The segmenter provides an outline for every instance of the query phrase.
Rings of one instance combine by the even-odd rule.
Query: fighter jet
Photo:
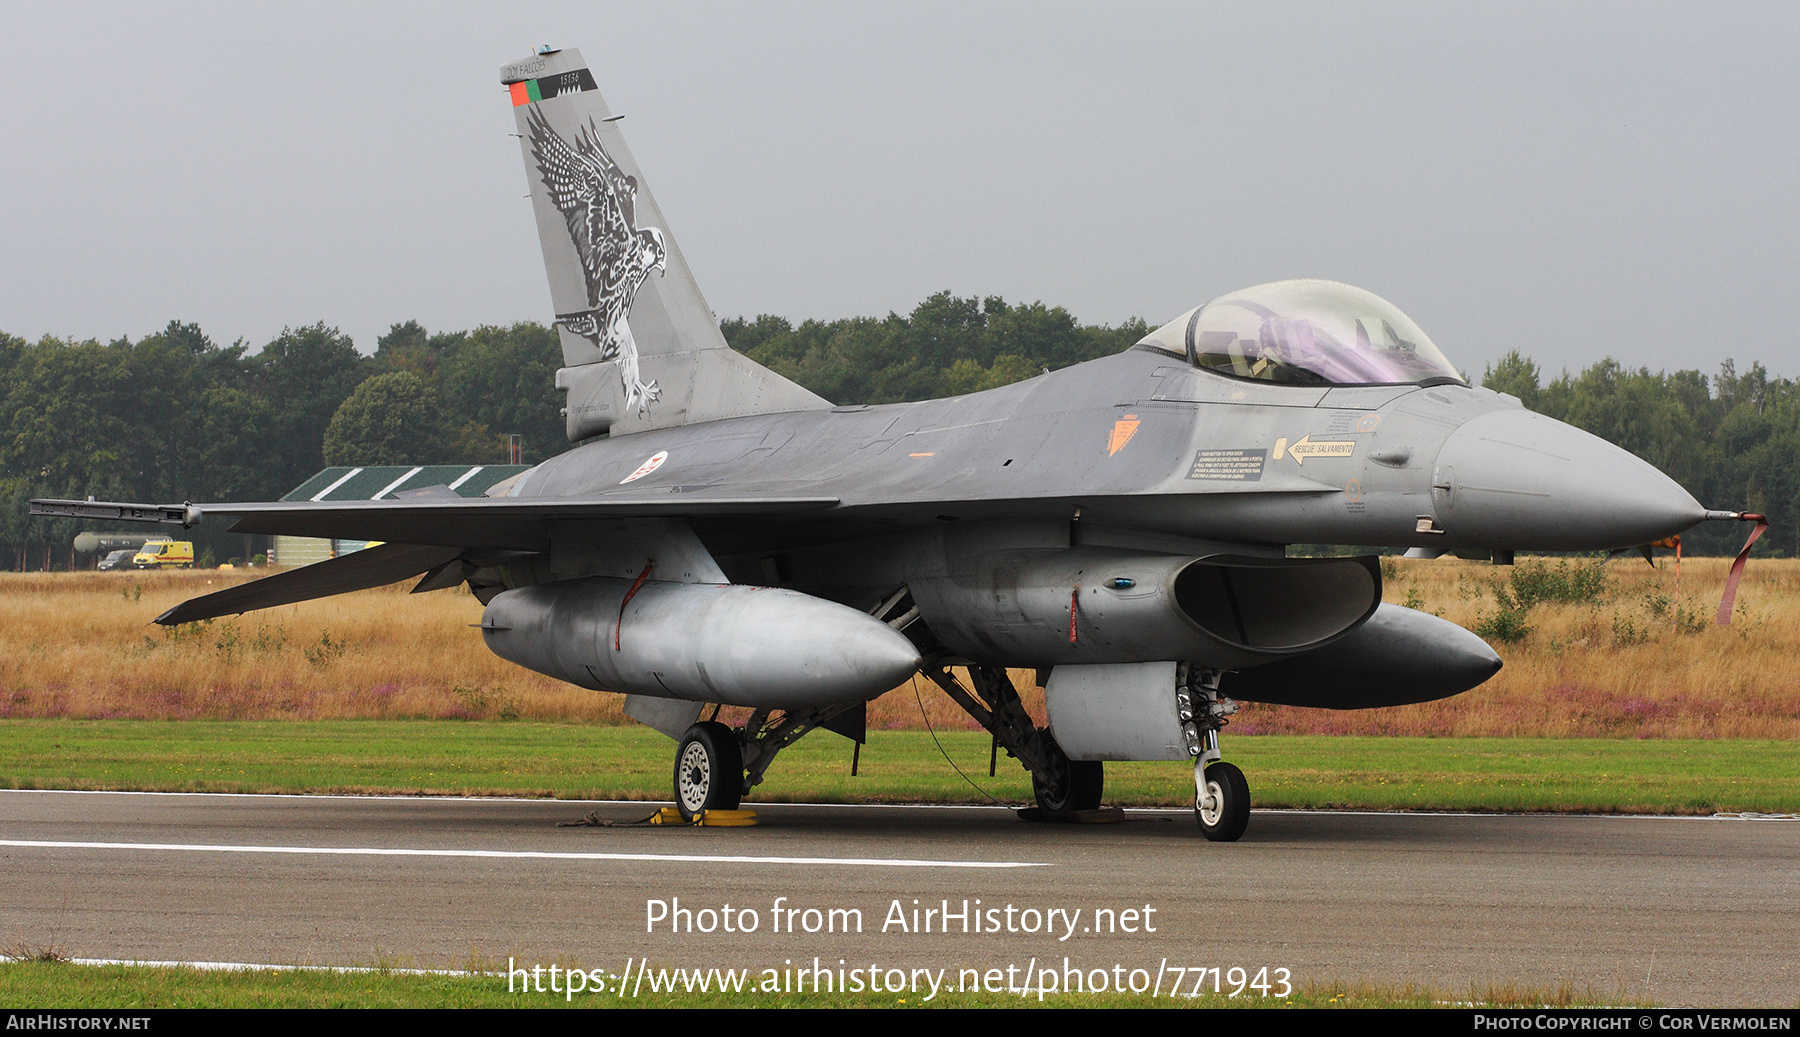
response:
[[[1058,820],[1102,802],[1104,760],[1191,762],[1198,827],[1209,840],[1236,840],[1248,824],[1251,797],[1242,771],[1222,758],[1220,736],[1240,700],[1353,710],[1431,700],[1470,690],[1500,669],[1500,658],[1477,636],[1432,615],[1384,603],[1376,557],[1287,558],[1289,544],[1392,545],[1426,553],[1612,549],[1655,542],[1710,515],[1674,481],[1628,452],[1468,383],[1420,327],[1376,294],[1336,282],[1294,279],[1232,292],[1185,312],[1121,353],[978,394],[907,404],[838,407],[729,348],[579,51],[543,50],[500,71],[515,113],[565,364],[556,377],[572,448],[474,499],[414,492],[407,499],[154,505],[36,500],[33,513],[191,525],[205,515],[234,516],[236,532],[379,540],[382,546],[189,600],[155,621],[179,624],[418,577],[417,592],[465,585],[484,605],[480,637],[502,658],[585,688],[624,695],[627,714],[676,740],[673,794],[683,816],[739,806],[785,746],[818,727],[862,740],[866,702],[923,672],[1031,773],[1038,817]],[[1037,727],[1008,672],[1033,671],[1045,690],[1048,726]],[[753,710],[737,728],[716,721],[722,704]]]

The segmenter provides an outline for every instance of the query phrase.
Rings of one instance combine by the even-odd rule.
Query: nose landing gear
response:
[[[1250,799],[1246,780],[1240,769],[1229,763],[1217,761],[1207,767],[1197,761],[1195,771],[1196,791],[1195,814],[1203,835],[1210,841],[1235,841],[1243,835],[1249,819]]]
[[[1235,701],[1218,694],[1219,675],[1216,671],[1196,670],[1189,692],[1181,696],[1181,719],[1190,729],[1190,752],[1194,752],[1195,817],[1206,840],[1229,842],[1239,840],[1246,830],[1250,812],[1250,796],[1246,779],[1239,768],[1222,760],[1219,745],[1219,732],[1237,708]]]

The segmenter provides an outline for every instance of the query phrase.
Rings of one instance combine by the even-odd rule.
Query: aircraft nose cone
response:
[[[1678,484],[1646,461],[1597,437],[1543,415],[1520,409],[1485,413],[1469,420],[1448,437],[1432,469],[1432,495],[1439,522],[1457,543],[1505,549],[1586,550],[1634,546],[1674,535],[1700,522],[1706,513],[1699,503]]]

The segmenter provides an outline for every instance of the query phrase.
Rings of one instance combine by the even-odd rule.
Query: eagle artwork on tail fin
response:
[[[654,227],[637,228],[635,221],[636,178],[624,174],[604,149],[592,124],[580,131],[572,145],[555,133],[539,113],[532,111],[528,118],[532,153],[554,206],[563,214],[586,279],[588,310],[556,315],[556,324],[595,343],[602,353],[600,359],[618,361],[627,405],[642,414],[662,395],[655,382],[641,381],[636,344],[626,320],[636,294],[648,273],[665,269],[666,255],[662,232]]]

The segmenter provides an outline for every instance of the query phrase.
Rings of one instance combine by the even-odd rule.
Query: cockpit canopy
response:
[[[1233,377],[1286,384],[1319,385],[1410,384],[1445,381],[1462,382],[1461,376],[1418,326],[1394,306],[1374,294],[1343,283],[1321,280],[1288,280],[1255,286],[1222,296],[1185,314],[1147,336],[1137,344],[1187,358],[1190,364]]]

